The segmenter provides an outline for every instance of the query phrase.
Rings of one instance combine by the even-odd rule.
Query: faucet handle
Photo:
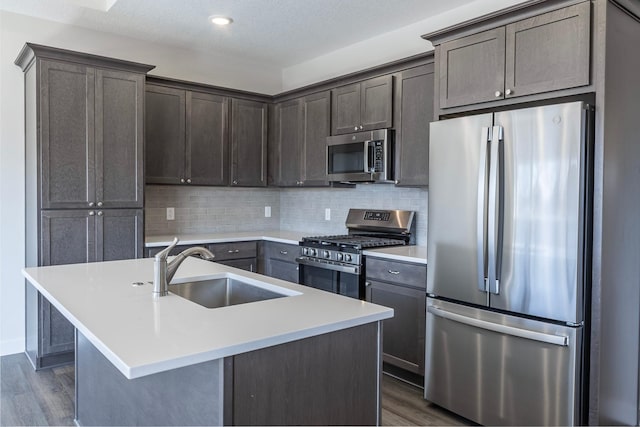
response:
[[[178,237],[174,237],[174,238],[171,244],[166,248],[161,251],[155,255],[155,260],[157,261],[166,260],[168,256],[170,251],[177,245],[179,241]]]

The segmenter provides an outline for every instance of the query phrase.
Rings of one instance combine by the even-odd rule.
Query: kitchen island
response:
[[[228,277],[282,294],[279,298],[212,309],[207,308],[172,293],[165,297],[152,298],[153,259],[146,259],[28,268],[23,275],[76,327],[76,422],[80,425],[360,424],[380,424],[381,320],[392,317],[394,310],[214,263],[189,257],[180,267],[172,283]]]

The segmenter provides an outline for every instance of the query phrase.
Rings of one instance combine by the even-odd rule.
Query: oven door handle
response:
[[[307,257],[297,257],[295,261],[299,264],[315,267],[317,268],[331,270],[345,273],[354,274],[360,274],[360,266],[356,265],[346,265],[334,263],[330,263],[318,261],[313,260]]]

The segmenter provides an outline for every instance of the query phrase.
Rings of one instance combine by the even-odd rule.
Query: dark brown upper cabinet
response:
[[[328,186],[325,164],[326,152],[326,139],[329,135],[330,129],[330,91],[325,91],[275,104],[274,110],[274,116],[271,122],[271,128],[273,142],[270,148],[271,156],[270,170],[271,178],[271,184],[282,187],[301,186]]]
[[[230,177],[232,186],[241,186],[258,187],[267,185],[267,154],[268,110],[266,103],[243,99],[231,99],[231,119],[230,140],[231,162]]]
[[[354,132],[385,128],[389,128],[393,126],[392,106],[393,102],[393,75],[385,75],[353,84],[339,87],[332,90],[332,135],[344,134]]]
[[[39,79],[41,97],[39,106],[40,142],[40,183],[41,209],[89,208],[95,206],[105,208],[142,207],[143,203],[143,133],[140,125],[143,119],[144,74],[97,68],[81,64],[58,61],[40,60]]]
[[[146,88],[146,114],[145,119],[146,141],[145,151],[146,183],[153,184],[228,185],[228,98],[217,95],[192,91],[169,87],[148,84]]]
[[[272,155],[274,159],[270,168],[272,168],[273,184],[284,187],[289,186],[300,186],[303,182],[303,160],[304,148],[302,131],[303,125],[303,108],[302,99],[298,98],[276,104],[274,110],[275,120],[272,120],[274,139],[274,149]]]
[[[590,85],[590,2],[583,2],[490,30],[442,43],[437,54],[437,62],[439,66],[439,102],[441,108],[450,108]]]
[[[326,166],[326,138],[330,136],[331,104],[331,91],[324,91],[302,97],[303,111],[303,141],[304,145],[303,156],[303,185],[308,186],[328,186]]]
[[[434,64],[427,64],[403,71],[397,76],[395,109],[396,113],[395,129],[396,175],[396,186],[428,186],[429,138],[429,123],[434,120]]]

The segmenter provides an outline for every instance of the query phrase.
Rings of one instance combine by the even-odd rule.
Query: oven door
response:
[[[299,259],[299,283],[310,287],[338,294],[358,299],[364,299],[364,283],[361,279],[361,275],[303,263]]]

